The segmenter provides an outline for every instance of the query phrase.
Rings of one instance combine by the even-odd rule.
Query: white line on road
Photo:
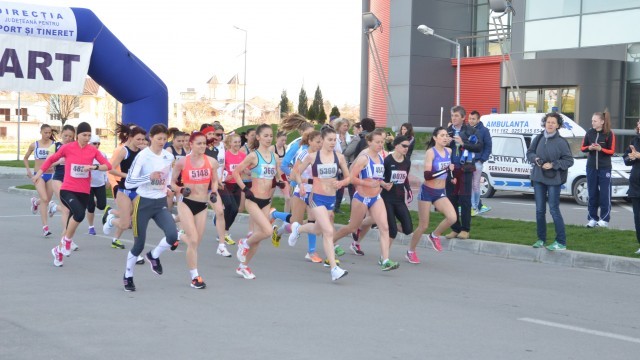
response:
[[[522,205],[531,206],[535,206],[535,202],[534,204],[528,203],[512,202],[500,202],[504,204],[517,205]]]
[[[630,342],[636,343],[640,343],[640,339],[623,335],[595,330],[574,326],[542,320],[529,318],[520,318],[517,320],[531,323],[573,331],[604,337]]]

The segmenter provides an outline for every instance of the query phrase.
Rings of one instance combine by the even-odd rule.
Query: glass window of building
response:
[[[636,7],[640,7],[640,0],[617,0],[613,1],[599,0],[583,0],[582,9],[582,13],[588,13],[610,11],[615,10],[626,9]]]
[[[508,90],[507,93],[507,113],[511,113],[517,111],[522,111],[522,108],[520,106],[521,98],[519,93],[515,90],[514,91]]]
[[[560,101],[560,112],[567,116],[573,120],[576,121],[577,97],[577,88],[568,88],[566,89],[561,89],[560,94],[561,92]]]
[[[524,101],[525,101],[524,105],[525,111],[533,113],[540,112],[538,109],[538,96],[539,92],[536,88],[536,90],[525,90],[524,93]]]
[[[529,21],[525,23],[525,39],[524,52],[558,49],[573,48],[579,48],[580,16],[570,17],[536,21]]]
[[[640,9],[634,9],[636,10],[617,11],[582,16],[582,22],[581,47],[640,42],[640,32],[637,31],[637,19],[640,18]]]
[[[526,20],[544,19],[565,16],[576,15],[580,13],[580,0],[536,0],[534,1],[530,0],[526,2]],[[603,0],[596,0],[601,1]]]

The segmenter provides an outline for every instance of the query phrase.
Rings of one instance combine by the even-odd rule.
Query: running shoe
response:
[[[240,262],[245,262],[246,260],[246,256],[249,250],[249,248],[246,243],[246,239],[241,239],[238,243],[237,257]]]
[[[117,239],[113,239],[111,243],[111,247],[115,249],[125,249],[125,247],[121,240]]]
[[[639,249],[633,254],[640,255],[640,249]]]
[[[103,225],[106,223],[106,220],[109,214],[109,212],[111,209],[112,208],[108,205],[107,205],[104,210],[104,212],[102,216],[101,221]]]
[[[475,209],[472,208],[471,211],[471,216],[474,217],[479,214],[479,211]]]
[[[234,245],[237,243],[231,238],[230,234],[225,234],[224,240],[227,246],[228,245]]]
[[[225,257],[232,257],[232,255],[228,250],[224,244],[220,244],[217,249],[216,254]]]
[[[279,228],[276,224],[272,225],[272,234],[271,238],[272,242],[272,245],[277,248],[280,246],[281,235],[278,234],[278,230]]]
[[[378,265],[381,266],[382,266],[383,260],[381,255],[378,260]]]
[[[47,237],[53,234],[49,231],[49,227],[45,225],[44,227],[43,225],[43,236],[45,237]]]
[[[388,260],[385,261],[381,266],[382,271],[387,271],[394,270],[399,268],[399,263],[393,261],[388,259]]]
[[[348,273],[349,272],[343,269],[338,266],[335,266],[331,271],[331,275],[332,281],[335,281],[347,275]]]
[[[79,249],[78,245],[72,240],[71,243],[70,250],[73,251],[78,251]]]
[[[255,275],[254,275],[249,267],[243,267],[245,268],[239,267],[236,270],[236,274],[240,275],[241,276],[245,278],[243,279],[250,279],[248,280],[255,279]]]
[[[561,244],[556,241],[555,241],[550,245],[545,248],[550,251],[559,251],[566,250],[566,246]]]
[[[31,204],[30,208],[32,213],[35,214],[36,214],[38,210],[38,206],[37,199],[36,197],[32,197],[31,200]]]
[[[162,275],[163,271],[159,258],[157,259],[153,258],[151,251],[149,251],[146,255],[146,259],[149,261],[152,272],[156,273],[158,275]]]
[[[54,215],[57,211],[57,206],[55,202],[54,201],[50,201],[48,205],[48,213],[49,217],[53,217]]]
[[[89,226],[88,234],[93,236],[97,235],[94,227],[92,225],[90,228]]]
[[[60,251],[59,253],[58,245],[51,250],[54,260],[53,262],[54,266],[59,267],[63,266],[63,255]]]
[[[112,224],[113,219],[115,219],[115,216],[111,214],[109,214],[106,219],[103,225],[103,233],[106,235],[110,235],[113,230],[114,226]]]
[[[291,233],[289,236],[288,240],[288,244],[291,246],[295,246],[296,243],[299,238],[300,234],[299,233],[300,224],[298,222],[294,222],[291,226]]]
[[[139,265],[145,264],[145,258],[141,255],[139,255],[137,259],[136,264]]]
[[[342,256],[346,253],[345,252],[340,245],[335,245],[334,247],[335,255],[338,256]]]
[[[311,253],[308,253],[305,255],[305,259],[312,262],[313,263],[319,263],[323,262],[323,260],[320,256],[319,258],[318,254],[315,252]]]
[[[608,222],[603,220],[599,220],[597,223],[597,226],[600,227],[604,228],[608,228]]]
[[[357,232],[352,232],[351,234],[353,241],[357,242],[359,240],[360,232],[361,234],[361,229],[359,228],[355,231]]]
[[[191,287],[197,289],[203,289],[207,286],[206,285],[202,279],[202,277],[200,276],[198,276],[191,280]]]
[[[329,260],[330,259],[325,259],[323,263],[324,268],[325,267],[329,267],[331,266]],[[340,264],[340,262],[337,258],[335,261],[337,266],[341,265]]]
[[[60,248],[61,252],[63,255],[68,257],[70,256],[71,248],[71,240],[67,240],[63,238],[60,242],[61,244]]]
[[[360,244],[355,241],[351,243],[350,248],[352,252],[356,255],[360,256],[364,256],[365,255],[363,251],[361,249]]]
[[[428,239],[430,243],[434,250],[440,252],[442,251],[442,247],[441,243],[440,238],[439,236],[433,236],[432,232],[428,235]]]
[[[492,207],[486,205],[482,205],[478,212],[478,214],[483,214],[492,210]]]
[[[592,219],[591,221],[590,219],[586,225],[587,228],[595,228],[597,225],[597,221]]]
[[[123,276],[124,290],[124,291],[129,292],[136,291],[136,289],[133,281],[133,277],[127,277]]]
[[[408,251],[407,251],[405,255],[405,257],[409,263],[414,264],[420,264],[420,260],[418,257],[416,252]]]
[[[545,246],[545,242],[542,240],[538,239],[532,246],[534,248],[541,248]]]
[[[181,236],[185,233],[184,230],[181,229],[177,231],[177,238],[175,242],[170,246],[171,251],[175,251],[179,245]]]

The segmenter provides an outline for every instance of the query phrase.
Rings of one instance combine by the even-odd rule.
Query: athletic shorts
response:
[[[54,174],[50,173],[43,173],[41,176],[41,177],[45,182],[45,183],[52,179]],[[37,172],[34,172],[34,176],[36,173]]]
[[[361,202],[366,205],[369,209],[370,208],[374,205],[377,200],[381,198],[380,195],[378,195],[374,197],[365,197],[355,192],[355,193],[352,198]]]
[[[207,209],[208,205],[206,202],[200,202],[192,200],[187,198],[183,198],[182,201],[190,210],[194,216]]]
[[[118,192],[122,193],[128,196],[132,202],[137,196],[137,194],[135,189],[133,190],[123,189],[119,187],[118,188]]]
[[[420,192],[420,201],[425,201],[433,203],[436,201],[446,197],[445,189],[434,189],[429,187],[424,184],[422,184]]]
[[[323,206],[329,211],[333,211],[335,207],[336,197],[335,195],[333,196],[317,194],[311,194],[307,198],[305,202],[311,207],[319,207]]]

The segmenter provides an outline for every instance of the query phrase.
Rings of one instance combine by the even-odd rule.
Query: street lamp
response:
[[[238,30],[243,31],[245,34],[245,39],[244,60],[244,73],[243,100],[243,105],[242,122],[242,126],[245,126],[246,104],[246,80],[247,58],[247,37],[248,31],[239,27],[234,25],[234,28]]]
[[[460,43],[456,40],[451,40],[435,33],[433,29],[428,27],[425,25],[419,25],[416,29],[425,35],[432,36],[450,43],[456,46],[457,69],[456,70],[456,105],[460,106]]]

